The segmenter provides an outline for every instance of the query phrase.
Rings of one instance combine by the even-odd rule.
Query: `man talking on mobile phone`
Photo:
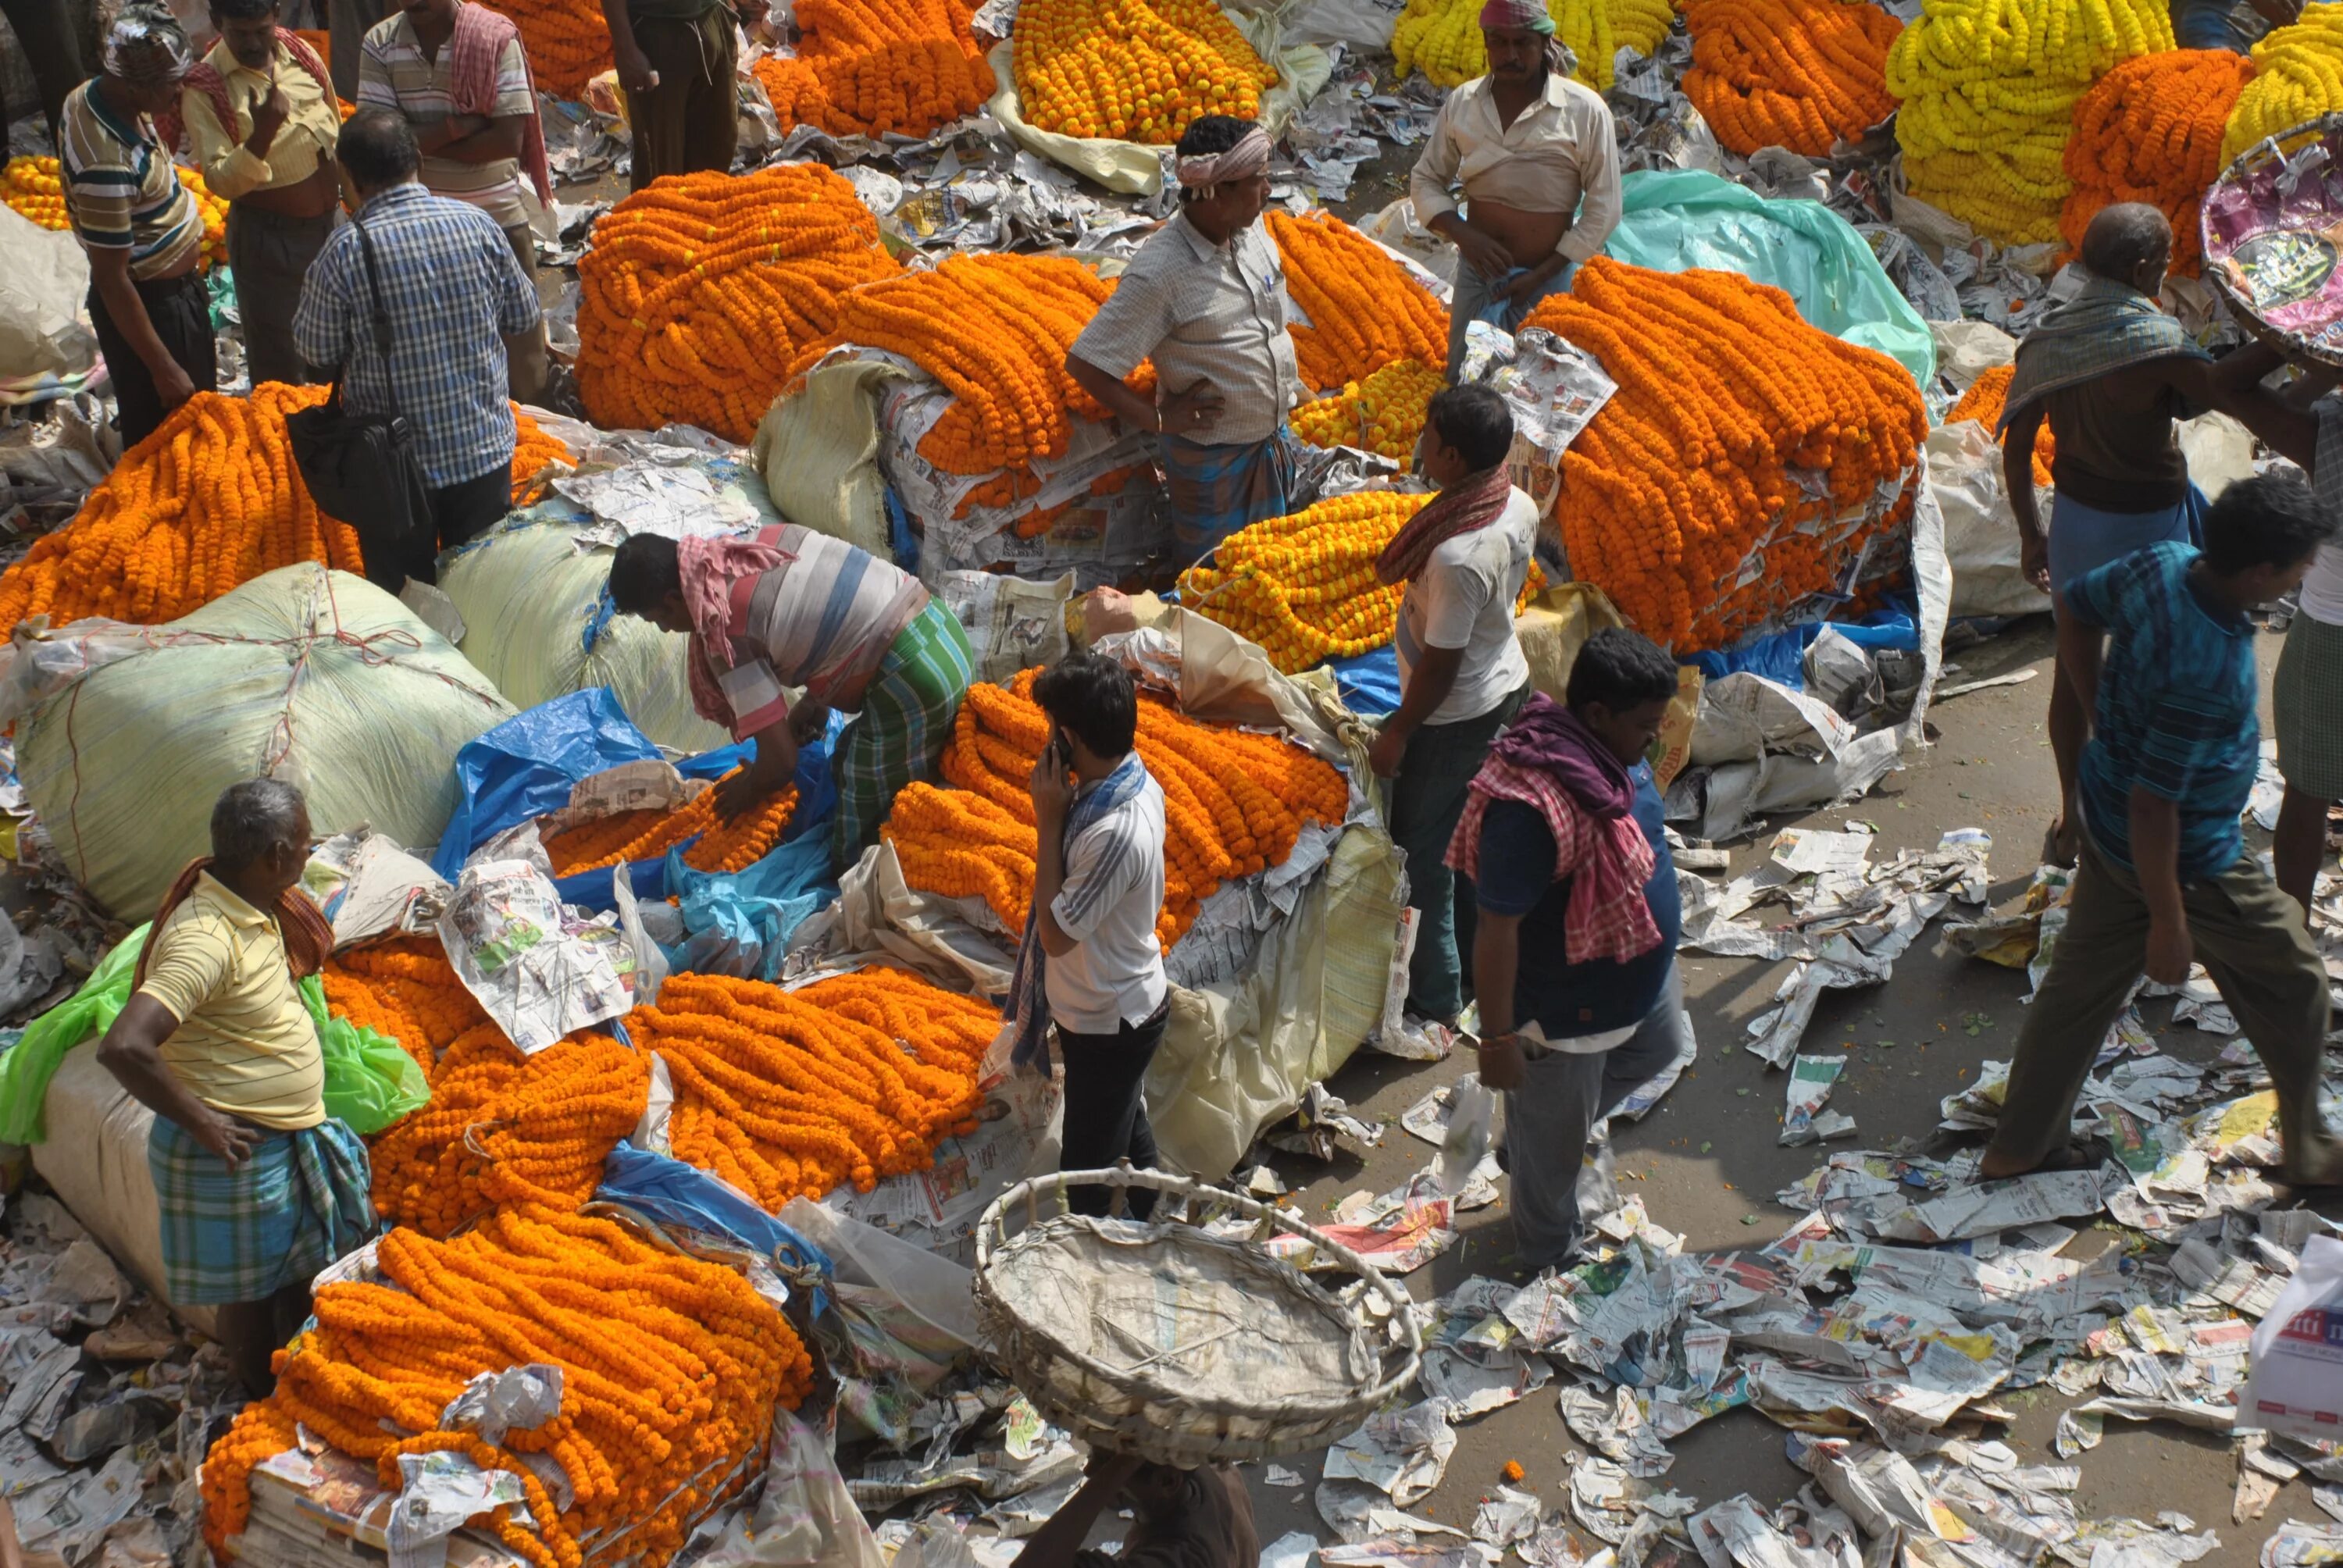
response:
[[[1164,896],[1165,797],[1135,750],[1136,692],[1131,675],[1119,662],[1075,652],[1040,674],[1032,698],[1050,718],[1053,732],[1030,779],[1037,834],[1037,865],[1031,913],[1011,990],[1018,998],[1019,1061],[1031,1061],[1048,1023],[1054,1023],[1064,1067],[1064,1128],[1061,1170],[1102,1170],[1127,1157],[1136,1167],[1153,1167],[1156,1151],[1143,1101],[1142,1080],[1165,1031],[1170,998],[1157,929]],[[1070,1201],[1075,1212],[1104,1215],[1111,1195],[1102,1187],[1074,1188]],[[1133,1188],[1129,1207],[1133,1218],[1148,1218],[1154,1192]]]

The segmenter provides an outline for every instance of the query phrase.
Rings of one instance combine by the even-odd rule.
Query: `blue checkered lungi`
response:
[[[160,1233],[166,1290],[174,1306],[211,1305],[263,1301],[287,1285],[303,1282],[373,1236],[379,1227],[370,1195],[370,1164],[365,1145],[345,1123],[330,1118],[311,1129],[276,1134],[258,1143],[234,1172],[178,1124],[158,1114],[149,1133],[148,1161],[160,1208]]]

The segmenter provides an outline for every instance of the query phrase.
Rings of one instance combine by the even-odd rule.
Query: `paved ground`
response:
[[[1795,1216],[1770,1195],[1820,1163],[1816,1150],[1776,1146],[1785,1077],[1737,1050],[1747,1020],[1765,1006],[1785,966],[1693,957],[1684,966],[1701,1060],[1660,1107],[1616,1140],[1622,1191],[1640,1191],[1654,1221],[1684,1235],[1690,1251],[1737,1249],[1773,1240]],[[2055,773],[2043,727],[2050,643],[2046,618],[1959,654],[1964,680],[2033,666],[2041,672],[2031,683],[1957,698],[1935,711],[1938,742],[1855,807],[1804,819],[1834,828],[1853,818],[1876,825],[1882,859],[1904,847],[1932,847],[1944,829],[1975,824],[1994,834],[1992,898],[1997,907],[2024,893],[2055,799]],[[2007,1059],[2021,1013],[2022,973],[1936,952],[1933,932],[1899,960],[1891,983],[1870,990],[1826,992],[1804,1044],[1809,1051],[1844,1044],[1852,1056],[1830,1103],[1857,1119],[1859,1148],[1934,1139],[1940,1098],[1960,1087],[1986,1058]],[[2143,1426],[2109,1420],[2104,1444],[2080,1458],[2085,1483],[2077,1503],[2086,1517],[2140,1516],[2177,1508],[2220,1532],[2223,1546],[2207,1565],[2250,1565],[2276,1521],[2321,1518],[2303,1482],[2289,1485],[2258,1524],[2229,1523],[2236,1466],[2227,1442],[2165,1424]],[[1553,1386],[1463,1428],[1444,1483],[1415,1510],[1443,1523],[1466,1526],[1510,1459],[1551,1507],[1566,1500],[1566,1459],[1579,1445],[1562,1423]],[[1710,1504],[1745,1490],[1767,1504],[1794,1494],[1805,1477],[1784,1458],[1782,1428],[1744,1408],[1707,1422],[1678,1441],[1668,1483]],[[1427,1161],[1428,1147],[1394,1126],[1371,1159],[1324,1164],[1287,1157],[1279,1165],[1304,1213],[1320,1213],[1353,1191],[1386,1191]],[[1390,1119],[1471,1064],[1463,1059],[1421,1065],[1362,1054],[1331,1085],[1363,1115]],[[1419,1301],[1439,1295],[1475,1272],[1499,1273],[1513,1244],[1504,1203],[1463,1217],[1463,1241],[1407,1281]],[[1319,1455],[1289,1462],[1308,1479],[1301,1490],[1252,1486],[1264,1542],[1295,1528],[1332,1538],[1312,1507]],[[2048,1441],[2063,1400],[2046,1388],[2006,1397],[2019,1420],[2005,1436],[2027,1462],[2055,1462]],[[2163,1050],[2208,1061],[2222,1041],[2184,1027],[2162,1038]],[[2086,1231],[2068,1251],[2085,1256],[2116,1241],[2106,1231]],[[1736,873],[1762,854],[1770,834],[1734,849]],[[1963,1020],[1974,1013],[1991,1020],[1972,1038]],[[2278,644],[2263,638],[2266,671]]]

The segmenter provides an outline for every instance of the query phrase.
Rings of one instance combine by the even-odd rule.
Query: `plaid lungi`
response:
[[[1227,536],[1252,523],[1289,514],[1296,498],[1297,440],[1282,426],[1273,436],[1259,443],[1234,445],[1199,444],[1170,434],[1161,437],[1160,459],[1163,469],[1181,567],[1191,565]]]
[[[366,1147],[347,1125],[331,1118],[313,1128],[274,1135],[258,1143],[235,1172],[174,1121],[157,1115],[149,1132],[148,1161],[160,1208],[160,1235],[166,1289],[175,1306],[210,1305],[263,1301],[286,1286],[305,1282],[324,1267],[367,1241],[379,1228],[370,1196],[370,1166]]]
[[[2329,801],[2343,800],[2343,725],[2336,721],[2343,712],[2343,626],[2331,625],[2298,613],[2288,624],[2273,682],[2278,769],[2288,783],[2315,799]]]
[[[867,689],[863,707],[843,728],[832,759],[839,800],[833,832],[833,863],[841,872],[877,838],[879,827],[897,794],[911,781],[930,776],[952,736],[958,709],[975,674],[973,651],[955,615],[940,600],[933,600],[893,639]]]

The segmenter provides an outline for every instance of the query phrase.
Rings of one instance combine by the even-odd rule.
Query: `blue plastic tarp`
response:
[[[1935,375],[1935,342],[1929,327],[1885,274],[1870,247],[1845,221],[1816,201],[1765,198],[1743,186],[1702,171],[1638,171],[1623,179],[1623,218],[1604,248],[1617,260],[1671,273],[1696,267],[1736,272],[1789,293],[1807,323],[1846,341],[1878,350],[1903,364],[1924,387]]]
[[[1395,646],[1388,645],[1353,658],[1328,661],[1328,667],[1336,678],[1339,693],[1345,706],[1361,717],[1378,718],[1397,709],[1403,695],[1397,667]]]
[[[840,888],[831,874],[830,835],[824,831],[785,843],[746,869],[736,873],[701,872],[684,865],[679,849],[670,850],[664,868],[664,894],[676,896],[688,937],[682,944],[662,950],[673,972],[715,972],[772,982],[777,980],[788,940],[800,923],[837,897]]]
[[[613,693],[603,687],[558,697],[525,711],[463,746],[454,763],[460,799],[432,860],[433,869],[452,883],[473,850],[498,832],[567,805],[573,784],[592,774],[626,762],[657,759],[660,751],[628,719]]]
[[[1698,667],[1710,682],[1734,673],[1751,672],[1794,690],[1803,690],[1803,660],[1805,649],[1826,626],[1868,651],[1917,649],[1918,629],[1908,608],[1893,606],[1868,613],[1859,620],[1813,622],[1751,639],[1729,648],[1686,657],[1678,662]]]
[[[606,1159],[604,1177],[595,1199],[622,1205],[664,1225],[679,1225],[722,1236],[789,1268],[816,1270],[821,1282],[812,1292],[815,1316],[828,1310],[827,1287],[836,1273],[830,1255],[797,1231],[769,1215],[736,1189],[704,1171],[665,1155],[637,1148],[622,1139]]]

